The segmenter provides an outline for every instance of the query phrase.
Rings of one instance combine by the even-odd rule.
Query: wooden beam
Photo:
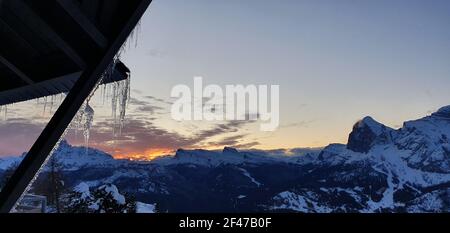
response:
[[[21,79],[28,84],[32,85],[32,84],[36,83],[23,72],[13,64],[6,59],[6,58],[1,55],[0,56],[0,63],[1,63],[11,70],[13,72]]]
[[[16,88],[5,91],[0,91],[0,106],[11,104],[38,98],[69,92],[72,88],[75,82],[79,79],[83,72],[81,71],[76,72],[53,78],[46,81],[39,82],[32,85],[28,85],[21,87]],[[116,63],[115,69],[112,74],[106,78],[102,78],[100,85],[106,84],[119,81],[124,80],[129,77],[125,71],[118,68],[122,63]],[[47,88],[47,89],[52,87],[57,87],[50,90],[43,91]],[[11,96],[20,96],[18,97],[11,98]]]
[[[80,6],[82,10],[86,15],[89,18],[93,20],[96,18],[97,13],[99,9],[100,4],[99,0],[82,0],[80,4]]]
[[[117,13],[120,4],[119,0],[110,0],[107,2],[103,2],[101,9],[98,13],[99,23],[100,27],[104,30],[108,31],[104,33],[109,33],[109,32],[111,21],[110,19]]]
[[[7,31],[2,32],[8,34],[8,36],[11,36],[13,41],[14,41],[14,45],[12,46],[24,47],[28,50],[31,51],[26,55],[34,56],[38,54],[37,50],[25,39],[15,30],[6,22],[1,18],[0,19],[0,28]],[[11,44],[2,44],[2,46],[8,48],[10,51],[11,47]],[[5,43],[3,39],[1,43]],[[21,56],[23,56],[22,53]]]
[[[79,6],[74,3],[73,0],[57,0],[58,4],[67,12],[67,14],[71,16],[79,25],[101,48],[105,48],[107,46],[108,42],[106,38],[98,29],[86,16],[80,9]]]
[[[7,2],[8,7],[16,14],[20,17],[33,29],[38,29],[52,41],[54,42],[56,46],[60,48],[66,55],[78,65],[80,69],[86,69],[86,63],[82,57],[63,39],[36,13],[21,0],[14,0]]]

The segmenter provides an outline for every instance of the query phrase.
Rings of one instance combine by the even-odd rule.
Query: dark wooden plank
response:
[[[101,48],[105,48],[107,45],[108,41],[105,37],[97,28],[86,16],[80,9],[73,1],[74,0],[57,0],[57,1],[60,5],[79,25]]]
[[[25,21],[32,28],[38,30],[52,41],[69,57],[82,69],[86,68],[86,63],[78,53],[57,33],[29,7],[21,0],[13,0],[11,1],[7,1],[7,6]]]
[[[97,18],[98,18],[100,27],[103,30],[108,33],[110,32],[109,30],[112,23],[112,19],[117,11],[118,10],[119,4],[118,0],[110,0],[107,2],[103,1],[103,3],[98,14],[99,14]]]
[[[57,77],[45,81],[34,84],[7,90],[5,91],[0,91],[0,106],[44,97],[64,93],[69,92],[75,83],[81,75],[81,71]],[[106,84],[114,82],[123,80],[128,78],[128,69],[125,65],[121,63],[116,63],[115,70],[109,79],[103,79],[101,84]],[[21,98],[15,98],[18,94]]]
[[[94,22],[96,21],[96,17],[100,4],[99,0],[82,0],[81,2],[81,6],[80,6],[82,10],[86,15],[88,18]]]
[[[0,56],[0,63],[7,67],[13,72],[21,79],[28,84],[34,84],[34,81],[30,78],[23,72],[17,67],[1,55]]]

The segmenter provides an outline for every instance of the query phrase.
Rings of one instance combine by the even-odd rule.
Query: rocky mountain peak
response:
[[[221,151],[225,154],[226,153],[238,153],[238,150],[234,148],[230,147],[224,147],[223,151]]]
[[[353,129],[349,136],[347,145],[347,149],[357,152],[366,153],[370,150],[377,137],[388,131],[392,129],[378,122],[371,117],[367,116],[361,120],[356,123],[353,127]]]

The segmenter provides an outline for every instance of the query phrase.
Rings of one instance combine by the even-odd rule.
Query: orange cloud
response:
[[[142,152],[136,152],[118,153],[113,155],[114,158],[119,159],[141,160],[151,160],[160,157],[172,154],[174,153],[173,149],[167,148],[151,148],[153,149],[148,149]]]

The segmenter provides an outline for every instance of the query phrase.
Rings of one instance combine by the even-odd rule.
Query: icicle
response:
[[[0,106],[0,113],[4,112],[3,119],[6,120],[7,120],[7,115],[8,105],[3,105],[5,106]]]
[[[102,96],[104,104],[106,98],[111,98],[111,107],[113,122],[113,135],[116,136],[121,133],[124,123],[125,119],[126,109],[130,99],[131,94],[130,77],[128,77],[124,80],[105,85],[104,84]],[[116,63],[120,60],[121,55],[125,50],[126,46],[130,47],[130,42],[134,41],[135,48],[138,46],[138,36],[140,33],[141,28],[141,24],[139,21],[136,26],[133,30],[125,43],[121,47],[115,56],[112,62],[104,73],[103,78],[110,76],[114,72]]]
[[[47,104],[47,96],[45,96],[44,99],[44,104],[43,115],[45,115]]]
[[[134,47],[137,48],[138,44],[139,35],[141,31],[141,21],[139,21],[136,25],[136,26],[130,34],[130,35],[126,43],[128,46],[129,49],[132,45],[133,44],[128,42],[132,42],[134,43]]]
[[[89,101],[97,89],[103,78],[111,75],[115,68],[115,65],[119,59],[127,44],[129,44],[129,40],[134,38],[135,46],[136,48],[138,44],[138,34],[140,31],[140,22],[139,22],[129,38],[121,47],[111,63],[103,74],[96,86],[80,109],[71,123],[66,129],[61,137],[58,141],[41,167],[31,181],[16,203],[11,212],[16,212],[17,205],[20,203],[24,195],[29,192],[37,177],[45,166],[54,153],[59,147],[60,143],[65,137],[69,129],[79,129],[82,127],[85,140],[86,148],[89,141],[90,134],[89,131],[92,126],[94,111],[88,104]],[[119,125],[120,132],[123,126],[127,105],[130,98],[130,82],[129,77],[125,80],[112,84],[111,98],[114,122],[114,129]],[[4,109],[6,119],[7,107],[5,106],[0,109],[0,113]],[[44,101],[44,113],[47,105],[47,99],[45,96]],[[104,88],[104,96],[107,96],[107,87]],[[116,111],[118,107],[119,113],[118,119]]]
[[[130,96],[130,80],[128,77],[127,79],[117,82],[111,84],[111,91],[110,95],[111,103],[111,113],[113,121],[113,134],[115,135],[120,134],[123,127],[126,113],[126,109],[129,102]]]
[[[94,118],[94,110],[86,101],[80,108],[68,128],[73,129],[75,134],[76,138],[78,138],[78,132],[81,131],[84,139],[84,146],[86,149],[86,153],[87,153],[89,145],[90,134],[90,130],[92,126]]]
[[[55,95],[52,95],[50,98],[50,112],[54,111],[53,110],[53,108],[55,97]]]
[[[86,106],[84,110],[84,118],[82,124],[83,133],[86,151],[86,154],[88,151],[89,144],[90,130],[93,122],[94,116],[94,111],[90,105],[88,104],[86,104]]]
[[[85,103],[83,103],[83,104],[80,108],[80,109],[75,116],[72,121],[69,127],[74,130],[75,136],[77,140],[78,138],[78,132],[80,129],[81,128],[84,111],[80,111],[83,109],[85,109]]]
[[[92,126],[94,118],[94,110],[89,104],[90,99],[92,98],[106,74],[106,73],[110,72],[108,68],[98,81],[96,85],[93,90],[82,105],[75,116],[74,117],[68,128],[74,129],[75,130],[75,134],[76,138],[78,135],[78,131],[82,131],[82,132],[84,139],[84,143],[86,151],[86,155],[88,153],[90,134],[90,130]]]

